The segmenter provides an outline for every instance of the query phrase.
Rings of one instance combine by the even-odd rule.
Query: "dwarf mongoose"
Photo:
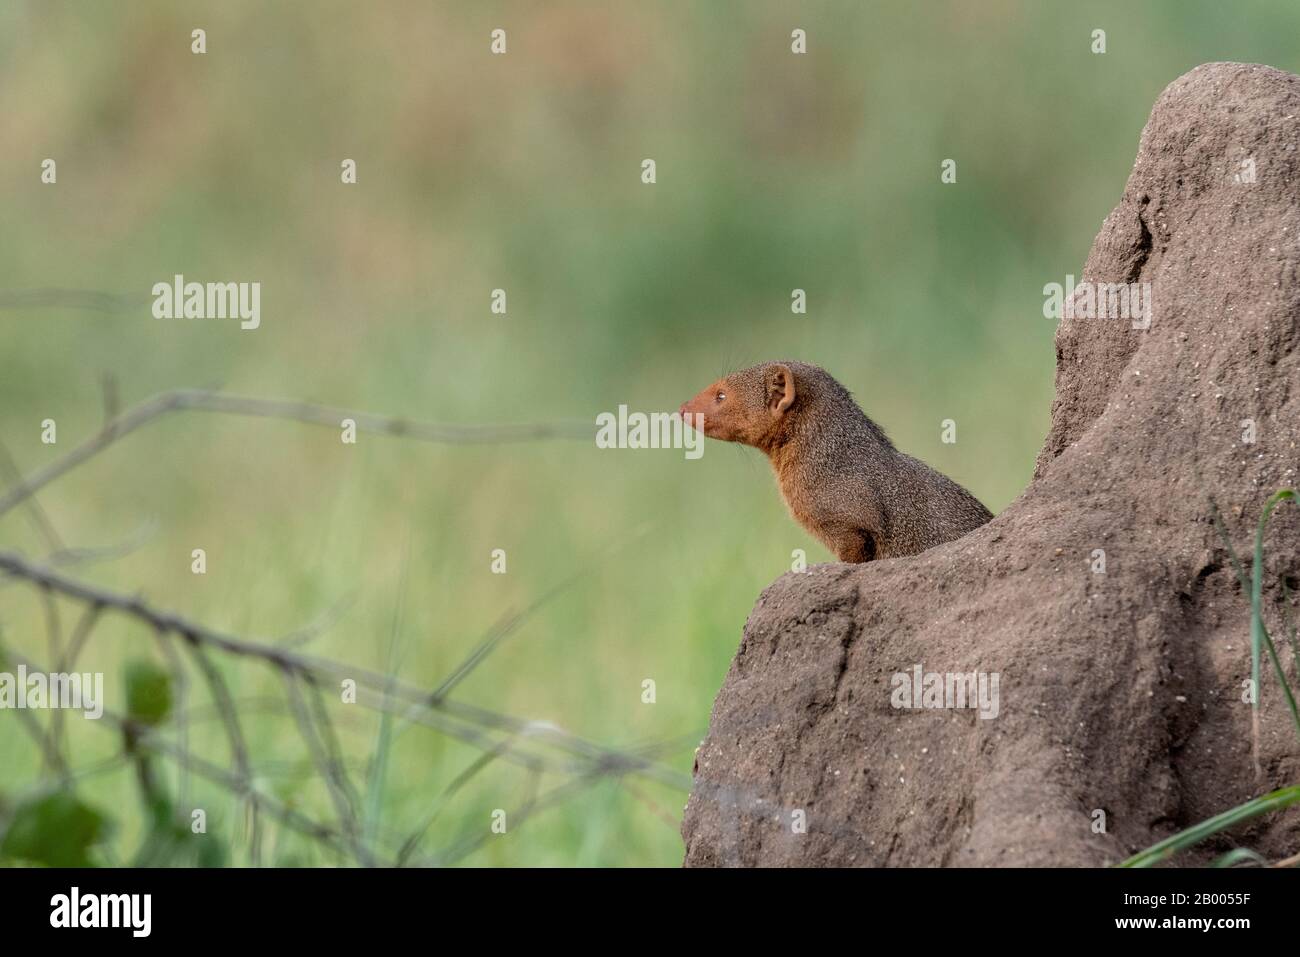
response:
[[[989,521],[992,514],[962,486],[894,447],[883,431],[858,408],[850,393],[823,369],[803,363],[787,361],[765,363],[725,376],[682,405],[679,413],[692,425],[701,414],[705,436],[754,446],[768,455],[786,503],[793,517],[828,547],[841,561],[854,563],[911,555],[957,538]]]

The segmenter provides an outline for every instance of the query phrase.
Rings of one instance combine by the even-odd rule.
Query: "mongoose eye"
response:
[[[725,392],[719,391],[716,395],[716,400],[719,404],[725,400],[726,396]]]

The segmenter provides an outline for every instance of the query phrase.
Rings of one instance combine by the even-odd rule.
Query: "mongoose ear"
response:
[[[783,365],[778,365],[768,372],[767,389],[767,401],[768,407],[774,418],[782,415],[789,409],[793,402],[796,394],[794,377],[790,369]]]

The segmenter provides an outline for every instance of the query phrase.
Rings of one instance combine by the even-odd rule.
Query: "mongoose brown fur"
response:
[[[882,430],[861,411],[848,391],[824,370],[809,364],[787,361],[764,363],[723,377],[681,406],[680,414],[692,425],[701,414],[705,436],[754,446],[768,455],[790,514],[843,561],[856,563],[912,555],[957,538],[989,521],[992,514],[962,486],[894,447]]]

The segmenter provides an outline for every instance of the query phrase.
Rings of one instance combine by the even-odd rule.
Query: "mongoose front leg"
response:
[[[877,556],[877,546],[874,536],[868,531],[864,529],[856,529],[846,533],[836,541],[833,547],[839,561],[849,563],[864,563],[874,560]]]

